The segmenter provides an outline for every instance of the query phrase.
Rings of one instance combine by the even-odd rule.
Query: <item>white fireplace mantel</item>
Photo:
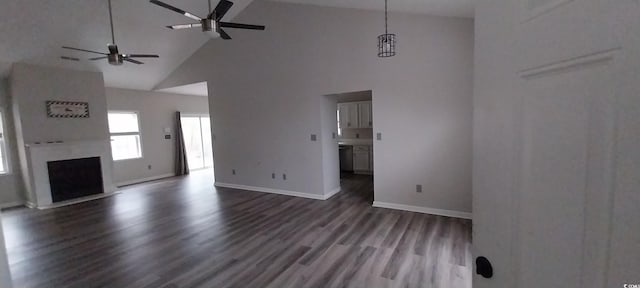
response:
[[[43,209],[61,205],[52,202],[52,198],[47,163],[53,161],[67,160],[94,157],[100,157],[104,192],[103,195],[100,195],[68,201],[74,203],[85,200],[89,200],[110,195],[117,189],[113,186],[112,173],[112,165],[109,140],[97,140],[51,143],[41,143],[25,144],[25,148],[28,168],[29,173],[27,189],[31,196],[27,206]]]

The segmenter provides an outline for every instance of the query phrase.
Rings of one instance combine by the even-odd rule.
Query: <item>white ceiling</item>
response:
[[[395,12],[412,13],[443,16],[462,17],[472,18],[474,14],[474,0],[388,0],[388,8],[390,12]],[[371,10],[380,10],[384,11],[384,0],[271,0],[270,1],[295,3],[302,4],[308,4],[322,6]]]
[[[163,27],[167,25],[193,22],[189,18],[154,5],[147,0],[112,0],[113,5],[115,37],[121,53],[130,54],[140,53],[159,54],[161,59],[143,59],[144,65],[126,64],[120,67],[110,66],[105,60],[92,62],[88,61],[75,62],[59,59],[63,55],[85,59],[100,55],[64,50],[62,45],[107,52],[107,44],[111,41],[108,16],[107,0],[20,0],[18,1],[1,1],[0,15],[0,62],[22,62],[104,72],[105,86],[149,90],[162,80],[209,39],[200,30],[186,31],[173,31]],[[207,15],[207,0],[165,0],[165,2],[202,17]],[[247,6],[253,0],[232,0],[235,4],[224,19],[231,19]],[[211,41],[224,41],[219,38]]]
[[[177,94],[190,95],[197,96],[208,97],[208,87],[207,82],[201,82],[179,86],[169,88],[161,89],[155,91],[161,92]]]

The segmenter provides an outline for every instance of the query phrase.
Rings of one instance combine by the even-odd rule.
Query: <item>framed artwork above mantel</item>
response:
[[[46,101],[47,113],[48,118],[89,118],[89,109],[88,102],[57,101]]]

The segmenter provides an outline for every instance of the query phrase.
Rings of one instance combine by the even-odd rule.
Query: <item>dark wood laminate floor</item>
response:
[[[327,201],[322,201],[215,187],[206,170],[190,176],[129,187],[118,196],[66,207],[43,211],[24,209],[3,211],[3,222],[10,264],[16,287],[306,287],[471,287],[471,221],[371,207],[373,182],[369,176],[352,176],[342,180],[343,191]]]

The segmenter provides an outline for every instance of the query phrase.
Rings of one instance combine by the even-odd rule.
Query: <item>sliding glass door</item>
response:
[[[213,167],[213,161],[212,144],[210,124],[210,118],[207,116],[183,116],[181,119],[184,139],[188,162],[190,170],[195,170]]]

